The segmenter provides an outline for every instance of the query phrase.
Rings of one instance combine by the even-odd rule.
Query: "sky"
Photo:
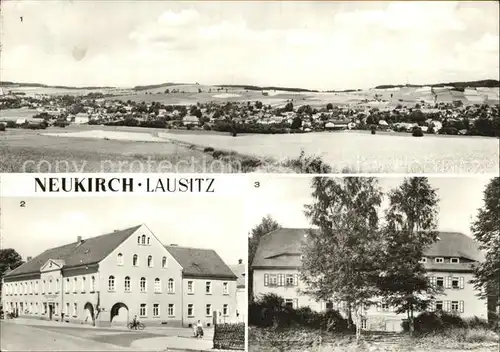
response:
[[[13,248],[25,259],[28,255],[33,257],[50,248],[74,242],[80,236],[85,239],[141,224],[145,224],[164,245],[175,244],[191,247],[214,249],[228,265],[237,264],[239,259],[247,260],[247,240],[242,200],[231,196],[203,197],[184,196],[168,197],[149,197],[145,196],[117,197],[105,197],[51,198],[43,197],[23,198],[9,197],[1,198],[1,248]],[[26,201],[25,207],[20,207],[20,200]]]
[[[260,187],[254,189],[246,203],[246,219],[247,233],[254,227],[259,224],[264,216],[269,215],[283,227],[298,228],[310,228],[310,224],[304,214],[304,205],[312,203],[310,183],[310,177],[273,177],[259,176]],[[438,208],[439,208],[437,229],[441,231],[455,231],[471,236],[470,225],[477,215],[477,210],[483,206],[483,192],[491,178],[486,176],[476,176],[472,177],[429,177],[429,184],[436,189],[439,200]],[[399,186],[404,178],[396,177],[378,178],[379,185],[384,193]],[[383,198],[382,209],[386,208],[388,204],[387,196]]]
[[[1,52],[0,64],[2,80],[76,86],[112,86],[127,87],[167,82],[213,84],[244,84],[285,86],[324,90],[333,89],[368,88],[383,84],[426,84],[464,80],[499,79],[499,7],[496,1],[447,2],[375,1],[353,2],[193,1],[130,1],[54,0],[48,1],[6,0],[1,2],[2,9]]]

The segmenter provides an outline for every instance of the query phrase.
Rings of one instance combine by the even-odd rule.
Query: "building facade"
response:
[[[453,313],[465,318],[474,316],[487,320],[487,302],[477,297],[478,292],[470,282],[473,277],[473,264],[484,259],[473,239],[460,233],[440,232],[438,241],[429,248],[421,260],[426,269],[431,284],[442,288],[442,292],[432,304],[430,310]],[[299,276],[302,256],[301,251],[302,242],[307,238],[307,229],[285,229],[276,230],[262,237],[258,247],[252,264],[253,272],[253,296],[257,297],[263,294],[272,293],[279,295],[284,299],[286,305],[295,308],[307,306],[316,311],[335,309],[347,316],[347,307],[342,302],[322,301],[316,301],[311,297],[301,293],[305,287]],[[362,313],[363,318],[361,324],[363,329],[382,331],[399,331],[403,328],[401,324],[406,315],[396,314],[393,307],[381,303],[365,308]]]
[[[233,272],[237,277],[237,287],[236,296],[237,316],[238,322],[245,322],[247,314],[248,307],[247,298],[248,297],[246,287],[246,266],[241,258],[238,263],[239,264],[229,266]]]
[[[176,247],[178,251],[191,254],[180,259],[176,250],[168,250],[144,224],[131,228],[84,240],[79,238],[73,243],[47,250],[4,276],[2,294],[2,302],[5,312],[15,312],[20,316],[101,325],[124,325],[135,317],[148,325],[189,326],[200,319],[205,325],[213,323],[201,307],[211,304],[217,311],[226,312],[228,319],[233,319],[236,308],[236,277],[215,251],[199,249]],[[192,299],[186,292],[189,269],[192,265],[202,271],[205,282],[214,282],[214,287],[211,295],[200,295],[193,310],[188,314]],[[204,256],[209,251],[210,256]]]

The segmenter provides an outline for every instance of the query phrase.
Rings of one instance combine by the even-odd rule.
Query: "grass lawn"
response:
[[[364,333],[361,339],[357,342],[354,335],[346,334],[336,334],[305,329],[285,329],[279,331],[250,327],[248,337],[249,352],[279,352],[283,351],[290,352],[305,352],[356,351],[409,351],[418,352],[431,351],[452,352],[465,351],[488,352],[498,351],[499,345],[498,335],[491,331],[482,329],[453,329],[446,333],[423,337],[411,337],[405,334],[373,333]]]

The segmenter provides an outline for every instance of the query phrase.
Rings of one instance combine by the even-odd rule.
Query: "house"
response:
[[[89,114],[83,113],[79,113],[75,115],[74,119],[74,123],[77,124],[84,124],[88,123],[90,119],[88,115]]]
[[[455,313],[463,317],[476,317],[487,319],[487,302],[475,296],[478,292],[470,282],[473,276],[472,265],[483,260],[483,256],[474,240],[464,234],[451,232],[440,232],[438,241],[425,251],[424,256],[421,260],[427,270],[427,274],[433,284],[444,288],[443,293],[433,303],[431,310],[440,310]],[[299,292],[304,290],[305,286],[299,276],[302,258],[301,244],[307,240],[307,229],[299,229],[283,228],[274,231],[262,237],[258,247],[252,264],[253,274],[253,295],[257,297],[262,294],[273,293],[283,297],[286,305],[296,308],[303,307],[309,307],[316,311],[322,311],[330,309],[338,309],[342,314],[347,315],[343,302],[317,301],[311,297]],[[368,308],[363,313],[362,329],[370,330],[401,331],[401,324],[406,315],[396,314],[393,308],[382,303]]]
[[[237,309],[237,315],[238,321],[243,322],[245,321],[247,310],[247,302],[246,279],[246,266],[241,258],[236,265],[231,265],[230,267],[233,272],[237,277],[236,305]]]
[[[183,118],[183,125],[186,126],[198,126],[199,124],[199,118],[196,116],[192,115],[188,115]]]
[[[236,321],[236,295],[237,277],[214,250],[184,247],[180,247],[176,245],[165,246],[166,249],[182,267],[182,282],[181,290],[183,305],[184,308],[182,318],[185,325],[195,324],[199,319],[206,326],[212,325],[214,318],[220,323],[227,323]]]
[[[29,260],[3,277],[2,300],[4,311],[17,313],[23,317],[101,325],[124,325],[136,316],[147,325],[189,326],[195,321],[211,322],[205,309],[206,304],[212,304],[213,311],[223,311],[225,305],[229,316],[236,308],[236,277],[214,251],[198,250],[185,252],[181,255],[175,250],[167,249],[144,224],[133,227],[86,239],[78,237],[76,242],[49,249]],[[203,284],[214,282],[210,295],[200,294],[196,296],[196,302],[192,301],[186,289],[192,277],[194,263],[198,263],[203,273],[198,280],[203,280]],[[197,283],[201,293],[205,292],[201,283]],[[222,291],[226,285],[228,291]]]

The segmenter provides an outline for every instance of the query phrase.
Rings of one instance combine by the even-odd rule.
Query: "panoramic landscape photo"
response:
[[[13,1],[2,2],[0,109],[0,172],[219,172],[340,173],[498,173],[499,164],[499,10],[497,2],[200,2]]]

